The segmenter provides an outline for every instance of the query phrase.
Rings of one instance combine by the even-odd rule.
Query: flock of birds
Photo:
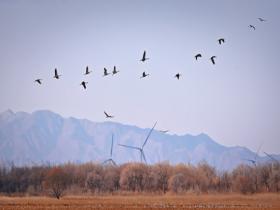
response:
[[[139,151],[140,153],[140,157],[141,163],[143,159],[146,163],[146,158],[143,150],[149,138],[157,123],[155,123],[153,127],[150,131],[142,146],[141,147],[129,146],[131,145],[117,144],[120,146],[125,147],[131,149],[135,149]],[[105,161],[103,162],[105,163],[109,162],[115,165],[116,164],[114,160],[112,159],[113,145],[113,136],[112,134],[111,151],[111,157]],[[56,67],[55,69],[53,78],[58,80],[59,79],[60,79],[62,75],[58,73],[58,71]],[[144,51],[141,59],[139,61],[144,62],[150,59],[149,57],[148,59],[146,51]],[[213,55],[209,59],[213,65],[215,65],[217,56]],[[104,68],[103,71],[103,77],[107,76],[111,74],[107,69],[108,68]],[[203,54],[199,53],[194,56],[194,59],[197,61],[202,58],[202,55]],[[219,45],[221,45],[225,43],[225,38],[219,38],[217,41]],[[121,71],[117,70],[116,66],[114,66],[112,71],[112,75],[115,75]],[[79,84],[85,89],[87,89],[87,86],[88,82],[84,81],[83,81]],[[93,72],[91,71],[90,71],[88,66],[87,65],[85,71],[84,75],[88,75]],[[141,76],[140,79],[148,77],[151,74],[149,74],[144,71]],[[109,114],[105,111],[104,110],[105,117],[108,118],[114,118],[114,116]],[[252,162],[255,166],[256,162],[256,156],[255,159],[246,159],[246,161]],[[182,75],[181,73],[177,73],[174,77],[179,80]],[[37,84],[41,85],[43,79],[36,79],[34,82],[39,83]],[[255,24],[254,26],[250,24],[248,27],[254,30],[256,30]],[[261,22],[265,22],[266,20],[262,18],[257,19]],[[160,132],[165,133],[169,132],[169,130],[160,130]]]
[[[139,60],[142,62],[144,62],[150,59],[146,55],[146,51],[144,51],[141,59]],[[58,71],[56,67],[55,69],[53,78],[57,79],[57,80],[61,78],[62,75],[58,74]],[[213,65],[217,64],[215,59],[218,57],[214,55],[210,57],[210,60]],[[107,76],[111,74],[107,69],[108,68],[104,68],[103,70],[103,77]],[[202,55],[203,54],[199,53],[194,56],[194,57],[196,61],[197,61],[202,58]],[[87,85],[88,83],[89,82],[83,81],[79,84],[85,89],[87,89]],[[225,43],[225,38],[220,38],[217,40],[219,45],[221,45]],[[115,75],[121,71],[117,70],[116,66],[113,67],[112,75]],[[91,71],[90,71],[88,66],[87,65],[85,71],[84,75],[88,75],[93,72]],[[141,76],[140,79],[148,77],[151,74],[149,74],[144,71]],[[179,80],[182,75],[181,73],[176,73],[174,77]],[[108,118],[112,118],[115,117],[111,115],[104,111],[105,117]],[[37,79],[34,81],[40,85],[41,85],[43,79]],[[255,26],[250,24],[248,27],[254,30],[256,30],[256,28]],[[259,21],[261,22],[265,22],[266,20],[262,18],[258,18]]]

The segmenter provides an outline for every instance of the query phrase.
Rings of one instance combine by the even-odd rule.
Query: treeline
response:
[[[22,167],[0,168],[0,193],[8,195],[43,195],[50,194],[58,198],[65,194],[83,194],[87,193],[94,194],[116,194],[126,192],[161,194],[169,192],[174,193],[195,193],[236,192],[241,193],[280,192],[280,163],[269,163],[255,166],[245,165],[240,165],[231,172],[217,172],[216,169],[204,162],[196,166],[183,164],[173,165],[166,163],[160,163],[153,165],[149,165],[138,163],[129,163],[118,166],[97,164],[93,163],[77,164],[70,163],[59,166],[42,166]]]

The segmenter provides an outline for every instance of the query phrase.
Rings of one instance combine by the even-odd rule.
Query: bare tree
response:
[[[51,169],[49,169],[51,170],[47,173],[44,185],[46,189],[50,190],[51,194],[58,199],[61,197],[64,191],[67,187],[68,181],[68,177],[66,173],[59,167],[55,167]]]

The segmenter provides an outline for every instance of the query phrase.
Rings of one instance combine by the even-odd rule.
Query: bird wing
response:
[[[214,65],[215,63],[214,57],[215,59],[214,55],[212,58],[211,56],[211,60]]]
[[[109,116],[104,110],[104,114],[107,116],[105,117],[109,117]]]
[[[142,149],[144,147],[147,142],[147,141],[149,138],[157,123],[158,122],[156,122],[148,134],[148,135],[145,140],[143,146],[142,144]]]
[[[55,69],[55,76],[58,76],[57,69]]]
[[[104,75],[108,74],[107,73],[107,69],[105,67],[104,69]]]
[[[145,60],[146,56],[146,51],[144,51],[143,55],[142,60]]]
[[[82,84],[84,88],[85,90],[86,88],[86,83],[84,81]]]
[[[252,28],[255,30],[256,29],[255,26],[252,25],[248,26]]]

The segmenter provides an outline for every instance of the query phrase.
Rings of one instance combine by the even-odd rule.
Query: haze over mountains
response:
[[[13,162],[17,165],[21,165],[38,164],[48,162],[57,164],[68,162],[84,162],[91,161],[102,162],[110,157],[111,137],[114,133],[114,139],[113,158],[118,164],[126,162],[139,161],[140,157],[139,151],[121,147],[117,145],[119,143],[134,146],[142,146],[150,128],[144,129],[133,126],[112,122],[95,123],[85,119],[68,118],[64,118],[57,114],[49,111],[36,111],[31,114],[23,112],[19,112],[15,113],[10,110],[0,113],[0,161],[3,163]],[[196,164],[202,161],[206,161],[220,170],[231,170],[239,164],[244,163],[251,164],[243,159],[254,159],[255,153],[244,147],[227,147],[219,144],[203,133],[197,136],[187,135],[180,136],[167,134],[159,132],[156,127],[144,149],[148,164],[159,162],[168,161],[173,164],[180,163],[187,163]],[[269,160],[268,157],[258,156],[256,161],[263,162]],[[275,158],[280,159],[280,155],[274,155]],[[154,122],[150,122],[152,127]]]

